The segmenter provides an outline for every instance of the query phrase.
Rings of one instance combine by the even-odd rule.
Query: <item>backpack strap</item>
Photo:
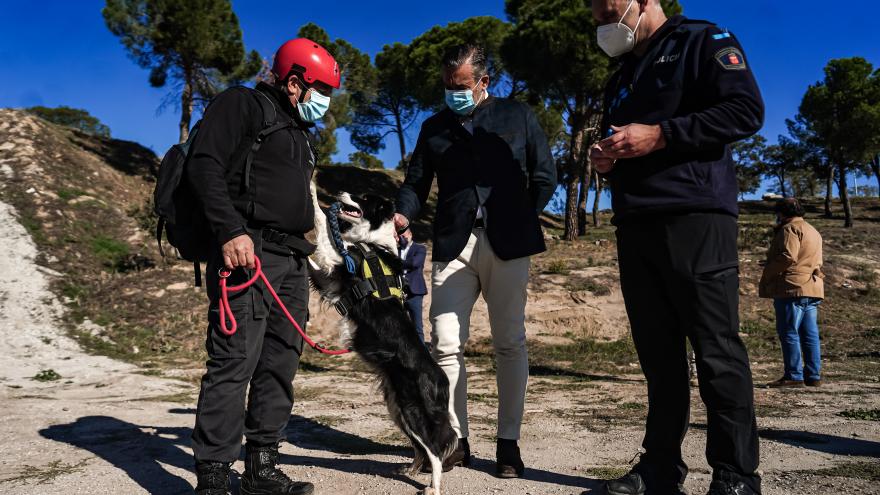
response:
[[[314,150],[314,134],[306,130],[300,129],[305,139],[310,158],[309,162],[312,168],[316,167],[317,163],[317,157]]]
[[[292,119],[286,119],[278,123],[278,111],[274,104],[268,96],[258,90],[254,89],[253,92],[255,97],[260,105],[262,112],[262,118],[261,129],[257,135],[245,159],[244,176],[244,188],[246,193],[250,188],[250,175],[254,158],[267,137],[277,131],[293,127],[294,123]],[[267,117],[271,115],[271,120]]]
[[[162,246],[162,237],[166,221],[164,216],[159,215],[157,223],[156,231],[155,233],[158,245],[158,249],[163,259],[165,256],[164,250]]]

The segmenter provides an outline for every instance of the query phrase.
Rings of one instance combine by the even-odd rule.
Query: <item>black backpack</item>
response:
[[[186,178],[186,167],[201,123],[201,119],[193,127],[186,142],[172,145],[161,161],[154,196],[154,211],[158,218],[156,233],[160,254],[165,255],[162,245],[163,230],[169,243],[177,250],[179,257],[193,263],[196,286],[201,286],[200,262],[206,262],[211,253],[213,236],[198,198],[193,191],[194,186]],[[244,193],[250,189],[252,162],[265,139],[276,131],[293,127],[294,122],[287,118],[278,119],[278,112],[270,98],[258,90],[242,87],[234,89],[248,92],[259,102],[262,113],[261,129],[252,142],[245,138],[233,155],[233,164],[241,163],[244,167],[243,182]],[[227,175],[233,175],[241,166],[227,167]]]

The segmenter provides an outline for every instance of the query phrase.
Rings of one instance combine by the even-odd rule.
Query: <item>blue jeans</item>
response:
[[[799,381],[805,380],[819,380],[821,367],[819,327],[817,321],[818,309],[821,299],[804,297],[774,299],[774,305],[777,321],[777,330],[781,343],[785,370],[784,379]]]

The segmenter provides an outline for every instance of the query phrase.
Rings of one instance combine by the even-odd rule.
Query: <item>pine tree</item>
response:
[[[173,86],[169,102],[179,97],[181,112],[179,127],[179,138],[182,143],[188,138],[194,107],[197,102],[205,103],[227,85],[250,79],[260,71],[262,60],[256,50],[246,54],[238,21],[229,0],[108,0],[102,12],[106,24],[112,33],[118,36],[134,61],[140,66],[150,70],[149,83],[156,88],[165,87],[170,81]]]

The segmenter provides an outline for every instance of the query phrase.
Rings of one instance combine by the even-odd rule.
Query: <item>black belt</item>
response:
[[[315,251],[316,246],[307,240],[300,234],[291,234],[264,227],[261,231],[261,238],[268,243],[286,248],[290,251],[276,254],[292,254],[303,257],[311,255]],[[264,245],[264,250],[268,247]]]

